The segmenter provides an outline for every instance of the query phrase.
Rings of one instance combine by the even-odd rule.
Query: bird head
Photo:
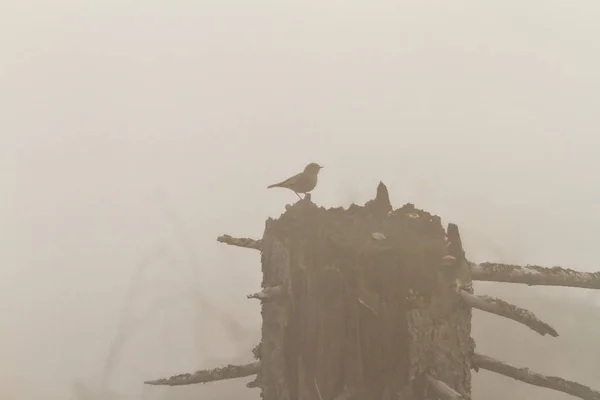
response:
[[[305,173],[317,175],[320,169],[324,167],[316,163],[311,163],[307,165],[304,170]]]

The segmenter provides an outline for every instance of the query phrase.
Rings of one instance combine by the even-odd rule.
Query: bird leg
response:
[[[299,198],[301,201],[303,199],[298,193],[294,191],[294,192]]]

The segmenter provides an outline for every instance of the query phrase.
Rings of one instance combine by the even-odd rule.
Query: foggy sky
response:
[[[265,187],[301,170],[311,160],[325,165],[312,201],[327,207],[363,203],[373,197],[379,180],[387,184],[394,207],[410,202],[459,225],[468,257],[473,260],[560,265],[587,271],[598,270],[596,249],[600,218],[599,139],[600,79],[600,4],[596,1],[327,1],[115,1],[1,1],[0,7],[0,178],[5,188],[0,205],[2,224],[0,243],[0,373],[17,400],[69,398],[73,379],[98,383],[131,281],[143,259],[150,260],[131,313],[138,316],[155,302],[168,305],[152,314],[121,354],[109,383],[115,391],[140,398],[142,380],[208,367],[250,352],[260,335],[259,305],[244,298],[260,286],[259,256],[255,252],[225,246],[214,241],[219,234],[261,237],[266,217],[278,217],[296,197],[292,192]],[[183,221],[198,261],[190,265],[159,200],[163,196]],[[514,287],[515,292],[595,298],[586,290]],[[246,334],[233,340],[217,313],[239,320]],[[212,311],[197,307],[202,298],[214,306]],[[143,388],[148,400],[157,389]]]

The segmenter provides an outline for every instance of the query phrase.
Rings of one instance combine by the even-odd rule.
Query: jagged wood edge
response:
[[[150,385],[160,385],[177,386],[211,382],[215,381],[232,379],[250,376],[258,373],[260,369],[260,362],[259,361],[248,364],[240,365],[229,365],[222,367],[196,371],[198,372],[177,375],[167,378],[146,381],[143,383]]]
[[[496,373],[533,385],[559,391],[586,400],[600,400],[600,393],[587,386],[555,376],[547,376],[531,371],[527,368],[518,368],[487,356],[481,355],[476,353],[473,357],[473,361],[476,367]]]
[[[535,314],[527,310],[511,304],[497,298],[481,295],[474,295],[463,290],[458,292],[466,304],[473,308],[498,315],[515,321],[525,325],[542,336],[548,334],[553,337],[559,336],[555,329],[546,323],[538,319]]]
[[[530,285],[564,286],[594,289],[600,289],[600,272],[588,273],[557,267],[550,268],[533,265],[522,266],[509,264],[495,263],[486,262],[480,264],[469,262],[473,280],[484,281],[490,281],[512,283],[518,283]]]

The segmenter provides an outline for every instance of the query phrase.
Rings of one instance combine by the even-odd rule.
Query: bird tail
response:
[[[275,184],[270,185],[266,188],[268,189],[270,188],[281,187],[281,183],[277,183]]]

